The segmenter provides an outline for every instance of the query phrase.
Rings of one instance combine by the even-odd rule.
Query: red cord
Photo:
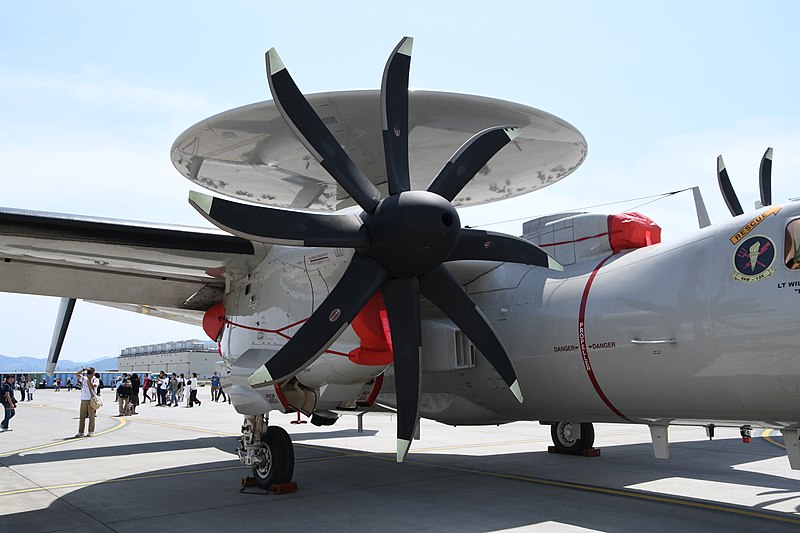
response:
[[[292,337],[282,332],[288,329],[294,327],[307,321],[309,319],[306,318],[278,329],[269,329],[243,325],[231,321],[226,318],[222,318],[222,321],[227,325],[238,327],[249,330],[254,331],[276,334],[288,340]],[[326,350],[325,353],[349,357],[350,354],[333,350]],[[220,344],[220,356],[221,354],[221,342]]]

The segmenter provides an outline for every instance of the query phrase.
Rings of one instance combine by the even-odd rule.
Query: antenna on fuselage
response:
[[[692,188],[698,223],[700,229],[710,226],[711,222],[698,185]]]

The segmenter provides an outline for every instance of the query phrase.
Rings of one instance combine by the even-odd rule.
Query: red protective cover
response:
[[[650,218],[637,212],[620,213],[608,216],[609,239],[611,247],[614,252],[618,252],[624,250],[644,247],[661,242],[661,228]]]
[[[361,341],[360,347],[350,352],[349,356],[350,360],[357,364],[375,366],[393,363],[393,356],[385,304],[381,292],[377,291],[362,310],[358,314],[351,324]]]
[[[206,334],[214,341],[219,341],[219,336],[225,324],[226,311],[224,306],[221,302],[210,307],[205,313],[202,322],[202,326]]]

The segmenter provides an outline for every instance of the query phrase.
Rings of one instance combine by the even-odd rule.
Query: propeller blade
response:
[[[450,318],[473,343],[500,375],[521,404],[523,400],[521,390],[511,360],[496,333],[486,318],[470,297],[444,266],[440,265],[420,277],[420,289],[423,294]]]
[[[338,338],[385,280],[387,275],[385,269],[378,263],[356,251],[343,276],[327,297],[285,345],[248,378],[249,383],[255,387],[263,386],[282,381],[294,375],[308,366]]]
[[[470,138],[461,146],[444,166],[426,190],[436,193],[450,201],[452,201],[464,187],[488,162],[497,152],[517,136],[520,132],[519,127],[509,126],[498,126],[483,130]]]
[[[76,301],[74,298],[62,298],[60,302],[59,308],[46,366],[46,374],[52,377],[55,371],[56,367],[69,325]]]
[[[717,160],[717,170],[719,186],[725,202],[729,210],[733,216],[737,216],[743,214],[743,210],[736,194],[733,188],[727,173],[722,156],[720,155]]]
[[[539,266],[563,272],[563,266],[539,246],[524,239],[505,234],[480,230],[462,228],[459,237],[455,250],[451,254],[447,261],[468,260],[480,260],[509,262]]]
[[[409,118],[408,103],[408,85],[413,37],[404,37],[398,44],[388,59],[384,71],[381,89],[381,96],[383,139],[389,194],[393,195],[410,190],[408,151]]]
[[[266,63],[270,90],[276,105],[290,129],[322,166],[365,212],[373,212],[379,201],[380,195],[377,189],[350,158],[297,87],[274,48],[266,53]]]
[[[249,205],[231,201],[197,192],[191,191],[189,195],[189,202],[199,213],[216,226],[235,235],[252,241],[294,246],[359,248],[369,246],[369,236],[358,215],[323,214],[279,209],[266,206]]]
[[[770,146],[764,154],[761,161],[759,172],[759,181],[760,197],[762,206],[768,206],[772,204],[771,183],[772,160],[773,154],[773,150]]]
[[[397,462],[403,461],[409,449],[419,421],[418,415],[420,396],[421,364],[421,321],[419,303],[419,285],[416,278],[388,280],[382,287],[382,292],[390,325],[394,362],[395,384],[397,403]]]

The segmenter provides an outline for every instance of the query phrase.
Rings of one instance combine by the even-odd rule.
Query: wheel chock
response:
[[[580,453],[572,454],[568,455],[580,455],[586,457],[596,457],[601,455],[601,450],[596,448],[591,448],[580,451]],[[554,446],[548,446],[548,453],[556,454],[561,452]]]
[[[293,493],[298,490],[298,484],[295,482],[286,482],[288,483],[273,484],[271,488],[272,493],[278,495]]]
[[[295,482],[286,482],[288,483],[274,484],[272,485],[269,491],[260,492],[263,494],[267,494],[271,493],[277,495],[287,494],[296,492],[298,489],[298,484]],[[255,478],[251,476],[241,478],[241,487],[240,492],[245,493],[245,490],[252,487],[258,487]],[[252,494],[253,492],[246,492]]]

